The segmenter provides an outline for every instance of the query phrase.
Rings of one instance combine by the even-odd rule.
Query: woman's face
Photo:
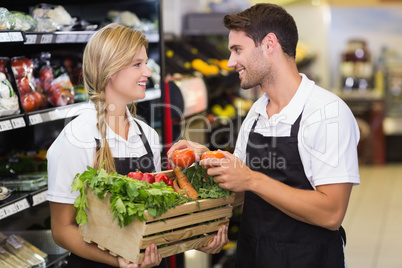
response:
[[[112,75],[106,88],[105,95],[106,93],[106,99],[109,104],[113,103],[117,105],[120,104],[127,104],[137,100],[143,99],[145,96],[145,92],[147,79],[151,76],[151,72],[146,64],[148,59],[145,47],[143,46],[136,54],[130,66],[123,69]]]

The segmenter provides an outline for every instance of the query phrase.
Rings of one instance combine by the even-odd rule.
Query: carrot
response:
[[[174,189],[176,193],[181,193],[182,191],[182,190],[179,186],[176,178],[175,180],[174,178],[173,183],[173,189]]]
[[[197,200],[198,198],[198,194],[196,190],[194,188],[191,183],[186,176],[180,169],[180,168],[176,166],[173,170],[177,178],[178,185],[181,189],[185,191],[186,195],[191,198]]]

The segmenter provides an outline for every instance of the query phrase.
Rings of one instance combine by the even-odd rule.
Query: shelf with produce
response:
[[[73,104],[41,110],[29,113],[10,116],[0,118],[0,132],[9,131],[14,129],[21,128],[28,126],[61,119],[65,119],[77,116],[80,112],[85,106],[86,102]]]
[[[0,220],[1,220],[10,216],[18,213],[22,211],[46,202],[47,186],[38,190],[30,192],[14,192],[6,199],[0,202]]]
[[[0,43],[23,43],[26,45],[32,45],[55,44],[80,43],[86,43],[89,39],[96,31],[68,31],[46,32],[34,32],[12,31],[0,31]],[[159,42],[159,33],[154,33],[146,33],[146,36],[150,43],[155,43]]]
[[[0,132],[10,131],[11,130],[28,126],[35,125],[47,122],[63,119],[68,119],[79,115],[81,111],[85,109],[87,102],[80,102],[82,103],[69,104],[69,105],[45,109],[32,112],[25,114],[21,114],[3,117],[0,117]],[[145,92],[146,95],[144,99],[139,100],[138,102],[142,102],[155,100],[161,98],[161,92],[160,88],[148,88]]]

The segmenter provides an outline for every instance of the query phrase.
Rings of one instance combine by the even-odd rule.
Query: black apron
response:
[[[264,268],[345,268],[344,262],[343,241],[345,241],[345,234],[342,227],[338,231],[333,231],[296,220],[282,212],[252,192],[246,191],[237,245],[236,262],[235,268],[253,267]],[[292,126],[290,137],[266,137],[253,131],[259,118],[254,123],[250,132],[246,153],[246,162],[248,167],[295,188],[309,190],[314,190],[305,174],[299,152],[297,138],[302,112]]]
[[[146,137],[141,127],[138,123],[134,121],[137,125],[141,133],[141,139],[147,152],[146,154],[140,157],[134,158],[135,157],[114,158],[115,163],[116,167],[116,172],[120,174],[127,175],[130,171],[134,171],[137,169],[144,173],[146,172],[151,173],[156,171],[153,160],[153,153]],[[71,253],[68,259],[67,268],[106,268],[115,267],[109,265],[85,259],[76,255]],[[167,261],[165,257],[161,263],[158,267],[168,268]],[[95,139],[97,144],[97,151],[100,147],[100,141],[97,139]]]

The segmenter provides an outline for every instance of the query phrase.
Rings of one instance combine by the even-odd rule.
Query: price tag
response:
[[[28,34],[27,33],[26,38],[25,44],[36,44],[37,38],[37,34]]]
[[[48,114],[51,121],[56,120],[62,118],[60,115],[59,111],[57,110],[52,110],[54,111],[50,111]]]
[[[30,115],[29,117],[29,121],[31,125],[33,125],[38,124],[43,122],[42,118],[40,114],[33,114],[35,115]]]
[[[43,192],[36,194],[32,196],[33,203],[32,206],[36,206],[37,205],[45,202],[46,200],[47,195],[47,191],[43,191]]]
[[[12,42],[13,41],[18,42],[23,41],[23,36],[21,32],[9,32],[9,36]]]
[[[10,130],[12,129],[12,125],[10,120],[3,120],[5,121],[0,121],[0,132]]]
[[[67,37],[67,35],[65,34],[59,34],[57,35],[56,36],[56,43],[66,43]]]
[[[78,43],[82,43],[87,42],[88,39],[88,35],[86,34],[79,34],[76,41]]]
[[[21,200],[15,203],[14,203],[16,210],[16,212],[18,212],[26,209],[30,207],[28,200],[25,198]]]
[[[11,122],[14,129],[19,128],[25,127],[26,125],[25,120],[21,117],[18,118],[12,119],[11,118]]]
[[[41,38],[41,42],[39,43],[44,44],[48,44],[52,42],[53,35],[51,34],[43,34]]]
[[[26,198],[10,205],[3,207],[5,208],[0,209],[0,219],[2,219],[12,215],[16,213],[26,209],[30,207],[30,206],[27,199]]]
[[[66,42],[69,43],[75,43],[76,39],[77,39],[77,35],[75,34],[68,34],[67,37]]]
[[[0,32],[0,42],[10,42],[11,40],[8,32]]]

